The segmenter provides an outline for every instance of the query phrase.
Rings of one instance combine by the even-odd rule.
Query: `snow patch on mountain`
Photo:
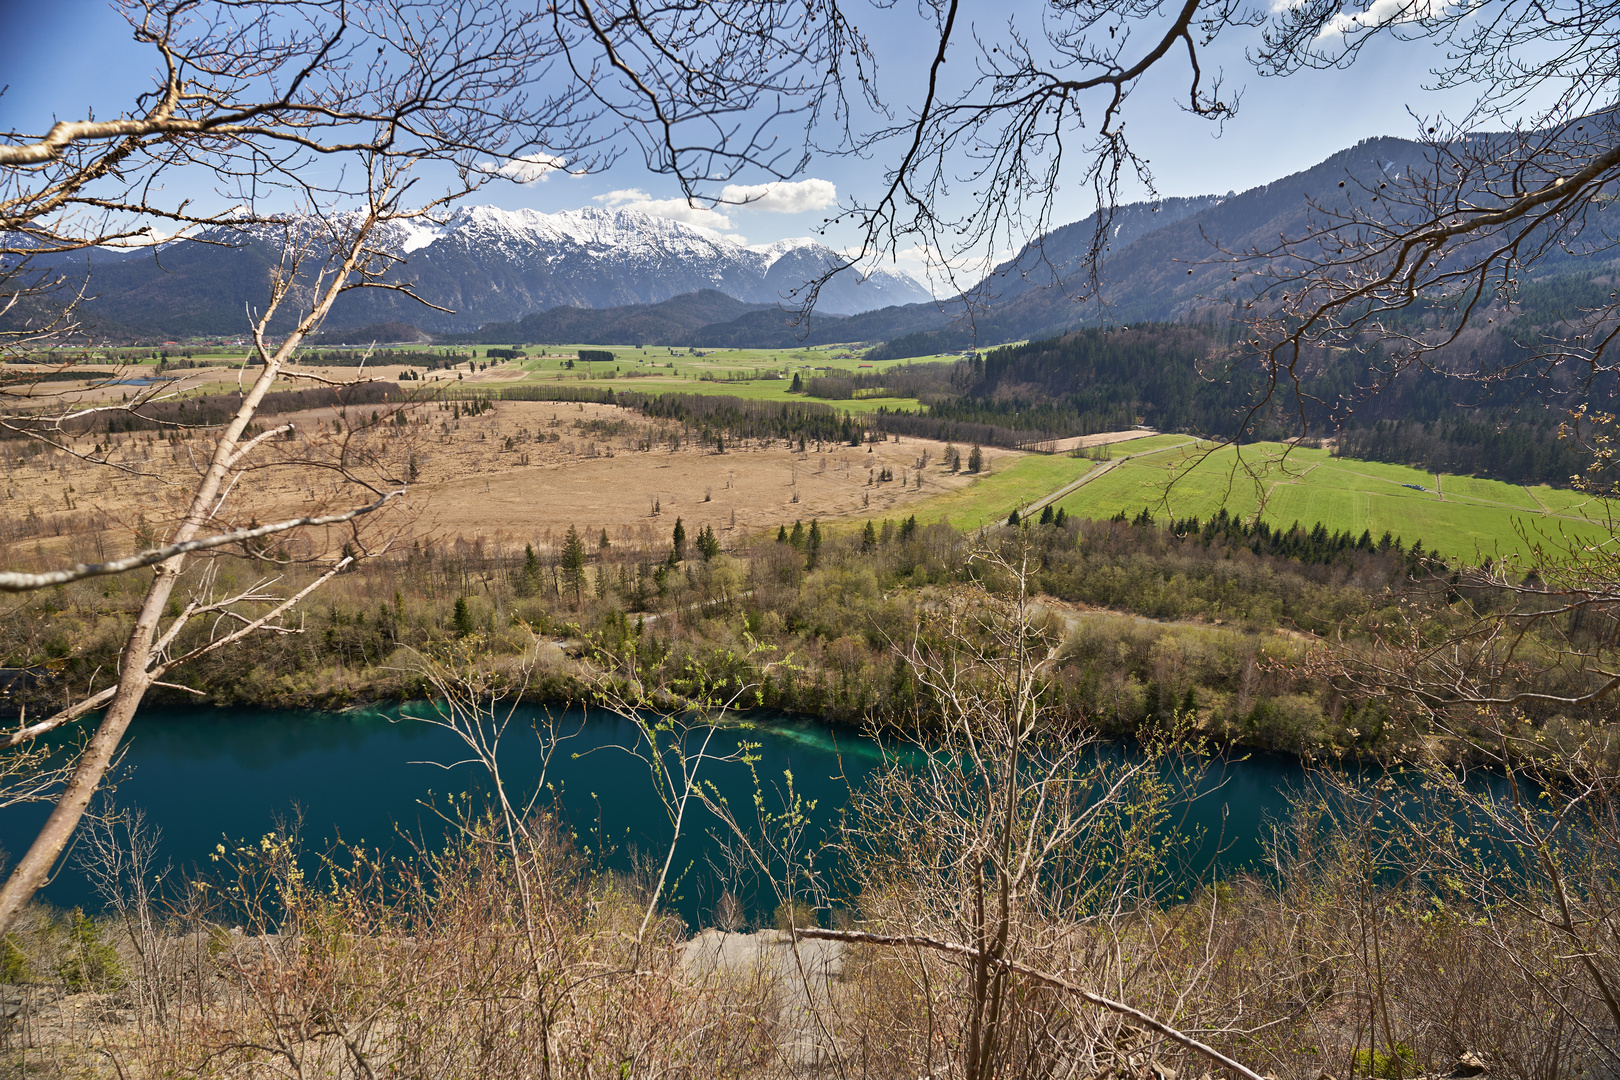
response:
[[[801,237],[778,240],[769,244],[747,245],[747,250],[763,257],[764,261],[761,270],[768,270],[785,254],[802,249],[812,249],[824,247],[819,242],[809,237]]]

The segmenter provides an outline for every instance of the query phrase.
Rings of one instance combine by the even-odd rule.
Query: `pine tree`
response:
[[[585,577],[586,557],[585,546],[575,526],[571,524],[565,538],[560,564],[566,586],[572,588],[575,594],[576,605],[581,604]]]
[[[474,630],[470,611],[465,597],[459,597],[455,603],[453,617],[454,635],[459,638],[469,636]]]
[[[1051,504],[1048,504],[1043,510],[1039,520],[1039,525],[1050,525],[1054,523],[1054,513]]]
[[[1066,511],[1060,507],[1057,512],[1054,518],[1054,525],[1059,528],[1063,528],[1066,524],[1067,516]]]
[[[1009,516],[1007,523],[1009,526],[1016,527],[1020,524],[1020,517],[1016,508],[1014,509]]]
[[[805,541],[805,532],[801,521],[796,521],[793,529],[788,539],[789,544],[796,550],[803,550]]]
[[[531,597],[539,591],[541,578],[541,568],[531,544],[526,544],[525,553],[525,560],[514,588],[516,595],[523,598]]]
[[[815,569],[819,558],[819,549],[821,545],[821,535],[818,519],[813,519],[808,535],[806,568],[807,572]]]
[[[872,521],[868,520],[863,531],[861,549],[863,554],[872,552],[877,546],[877,532]]]
[[[780,526],[777,538],[777,543],[788,543],[789,539],[785,524]]]
[[[672,534],[671,563],[682,561],[686,556],[686,549],[687,535],[681,518],[677,517]]]
[[[789,391],[791,393],[799,393],[803,391],[803,385],[801,377],[799,373],[795,371]]]
[[[970,452],[967,463],[967,471],[975,475],[981,471],[983,464],[983,455],[980,447],[975,445]]]
[[[704,561],[709,562],[721,552],[721,545],[711,526],[705,525],[700,532],[696,543]]]

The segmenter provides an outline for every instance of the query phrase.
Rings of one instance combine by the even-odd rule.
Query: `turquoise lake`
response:
[[[299,811],[305,849],[316,852],[339,840],[404,854],[411,836],[433,843],[444,835],[445,824],[423,805],[452,793],[487,791],[487,776],[452,733],[386,709],[328,713],[202,708],[144,711],[131,727],[114,797],[119,807],[140,807],[161,834],[160,857],[182,874],[203,863],[215,844],[257,839]],[[561,740],[544,771],[550,800],[598,857],[615,870],[629,866],[634,852],[664,854],[672,831],[643,763],[623,748],[637,745],[636,725],[607,711],[521,709],[520,711],[502,743],[501,760],[509,791],[528,793],[542,775],[542,752],[533,729],[547,718]],[[812,816],[823,827],[833,822],[850,789],[881,761],[876,746],[854,731],[778,716],[714,734],[710,754],[730,752],[743,739],[759,744],[757,772],[771,800],[791,770],[796,792],[816,803]],[[1283,814],[1287,792],[1303,783],[1304,771],[1292,758],[1252,756],[1213,763],[1201,797],[1191,803],[1180,820],[1210,836],[1191,861],[1196,869],[1234,870],[1258,860],[1266,823]],[[691,924],[704,924],[719,889],[708,862],[715,851],[718,822],[699,806],[689,813],[675,865],[685,871],[674,904]],[[102,906],[71,855],[42,896],[54,904],[96,910]],[[23,850],[48,812],[44,806],[21,806],[0,813],[0,844],[13,853]],[[709,762],[701,770],[736,805],[749,805],[753,782],[743,765]]]

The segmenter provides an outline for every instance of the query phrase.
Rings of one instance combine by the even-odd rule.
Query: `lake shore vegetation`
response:
[[[499,549],[481,539],[421,543],[363,562],[328,582],[296,633],[276,635],[250,650],[203,656],[175,671],[172,681],[189,689],[154,687],[155,700],[280,707],[334,708],[424,695],[415,657],[469,646],[490,666],[538,659],[530,694],[547,701],[588,701],[596,674],[628,667],[648,691],[693,696],[698,689],[735,692],[737,708],[806,714],[846,725],[899,720],[934,706],[896,658],[895,649],[943,591],[979,578],[969,557],[977,544],[1029,543],[1038,558],[1030,579],[1044,618],[1060,629],[1064,648],[1046,687],[1064,723],[1127,737],[1179,711],[1220,743],[1315,756],[1401,756],[1433,736],[1425,706],[1358,676],[1358,660],[1374,656],[1392,630],[1437,641],[1471,620],[1522,601],[1512,587],[1471,584],[1458,569],[1397,537],[1251,525],[1230,516],[1162,522],[1145,511],[1129,519],[1002,526],[976,540],[946,525],[887,519],[859,533],[832,531],[813,521],[728,551],[707,532],[678,557],[672,542],[634,549],[600,542]],[[138,582],[111,578],[67,585],[32,598],[0,630],[0,651],[12,669],[6,707],[38,714],[69,692],[97,689],[113,669]],[[1523,687],[1596,687],[1601,679],[1549,634],[1568,630],[1550,625],[1529,639],[1510,677]],[[1526,703],[1526,721],[1570,736],[1605,722],[1605,705],[1596,700],[1570,705]],[[241,570],[225,559],[212,569],[224,588]]]

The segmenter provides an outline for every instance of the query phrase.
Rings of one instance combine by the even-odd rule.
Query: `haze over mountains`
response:
[[[845,341],[892,342],[888,355],[920,355],[978,344],[1048,336],[1099,322],[1167,321],[1219,314],[1234,289],[1233,266],[1222,252],[1274,245],[1280,232],[1297,236],[1306,221],[1307,197],[1344,201],[1359,181],[1376,185],[1424,164],[1426,148],[1411,141],[1383,137],[1362,142],[1309,169],[1244,192],[1120,206],[1110,223],[1101,300],[1075,303],[1096,225],[1094,217],[1053,229],[970,291],[978,308],[970,321],[963,298],[935,301],[912,278],[882,270],[863,280],[847,269],[830,280],[813,315],[800,320],[787,310],[794,292],[836,257],[811,239],[748,247],[709,230],[628,210],[585,209],[555,214],[467,206],[440,228],[397,228],[389,241],[409,258],[397,276],[454,314],[433,311],[396,292],[364,291],[347,294],[327,322],[326,340],[342,340],[376,324],[403,323],[458,341],[648,343],[704,347],[774,347]],[[229,248],[182,242],[146,253],[97,260],[92,267],[93,298],[83,313],[105,336],[241,334],[244,305],[259,304],[277,252],[271,243],[252,241]],[[1553,260],[1545,273],[1596,269]]]

